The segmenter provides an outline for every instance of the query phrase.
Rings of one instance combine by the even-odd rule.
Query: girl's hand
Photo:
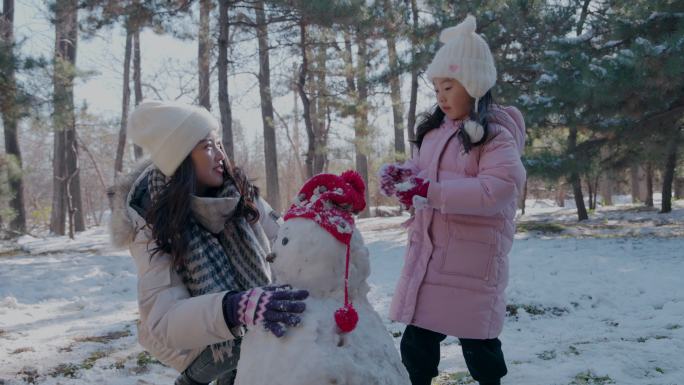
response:
[[[409,208],[413,206],[414,198],[415,197],[427,198],[427,194],[429,186],[429,181],[424,179],[415,177],[411,177],[408,182],[401,184],[396,186],[397,190],[396,194],[400,201],[405,207]]]
[[[377,175],[380,177],[380,189],[382,194],[388,197],[394,196],[397,192],[396,185],[406,182],[413,174],[412,170],[396,163],[382,165]]]

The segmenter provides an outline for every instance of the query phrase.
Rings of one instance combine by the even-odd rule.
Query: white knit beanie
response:
[[[176,102],[160,101],[143,101],[133,110],[128,119],[127,132],[133,142],[143,148],[151,157],[153,163],[167,176],[171,176],[198,143],[211,132],[220,128],[219,122],[205,108]]]
[[[437,77],[450,78],[455,79],[461,83],[471,97],[475,98],[475,112],[477,112],[477,106],[479,99],[486,94],[488,90],[492,88],[496,82],[496,70],[493,57],[488,45],[482,37],[476,33],[476,21],[473,15],[468,15],[461,23],[454,27],[444,29],[440,35],[440,40],[444,45],[438,51],[427,69],[426,74],[430,81]]]

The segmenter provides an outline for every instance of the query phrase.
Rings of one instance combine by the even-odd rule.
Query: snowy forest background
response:
[[[525,116],[528,137],[523,158],[529,176],[521,201],[511,263],[506,323],[501,337],[509,371],[502,383],[539,385],[684,384],[684,290],[680,282],[684,272],[684,0],[445,1],[437,0],[277,0],[273,1],[3,0],[0,21],[0,119],[4,141],[0,157],[0,384],[170,384],[176,375],[137,345],[136,270],[128,251],[112,249],[108,241],[106,188],[145,155],[124,136],[128,113],[143,99],[169,99],[205,105],[222,123],[224,144],[235,163],[246,170],[274,207],[284,210],[304,180],[314,174],[356,168],[367,180],[369,209],[356,221],[371,254],[370,299],[398,346],[404,326],[387,320],[388,307],[404,259],[407,214],[378,192],[376,173],[382,163],[409,158],[416,120],[435,104],[432,86],[422,74],[439,46],[438,33],[473,13],[495,56],[499,77],[494,90],[496,102],[518,106]],[[472,384],[456,338],[450,337],[443,343],[440,373],[435,385]]]
[[[378,194],[375,173],[381,163],[411,156],[407,141],[413,139],[416,120],[434,104],[431,87],[422,74],[438,46],[438,32],[472,13],[495,54],[499,75],[494,95],[499,103],[518,105],[526,118],[528,138],[524,159],[529,175],[526,197],[555,199],[562,206],[566,197],[574,200],[579,220],[587,219],[597,204],[611,205],[613,195],[625,194],[646,206],[653,206],[653,191],[663,193],[661,212],[671,211],[671,199],[684,196],[684,170],[681,156],[684,107],[684,2],[680,1],[397,1],[110,1],[101,0],[3,1],[0,93],[5,148],[0,157],[0,223],[4,238],[30,233],[66,234],[100,224],[106,207],[105,190],[120,172],[126,172],[143,153],[127,140],[124,129],[129,111],[144,98],[177,99],[206,106],[222,121],[224,145],[235,162],[249,172],[273,206],[283,210],[304,179],[319,172],[356,168],[368,181],[371,207],[391,203]],[[192,48],[196,54],[184,61],[174,55],[175,47]],[[110,54],[94,59],[87,50],[94,46]],[[147,58],[145,39],[156,42]],[[103,88],[89,90],[89,82]],[[103,107],[98,99],[113,101]]]

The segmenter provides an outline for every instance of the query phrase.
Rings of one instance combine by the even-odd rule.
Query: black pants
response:
[[[435,332],[412,325],[408,325],[403,334],[400,347],[402,361],[408,372],[413,385],[430,385],[433,377],[438,375],[438,366],[440,359],[440,343],[447,337],[443,334]],[[494,385],[500,384],[500,379],[508,373],[499,339],[467,339],[459,338],[462,348],[464,358],[469,371],[472,377],[481,384]]]

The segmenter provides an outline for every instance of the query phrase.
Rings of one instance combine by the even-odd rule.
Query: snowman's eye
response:
[[[290,240],[286,237],[285,236],[282,240],[282,244],[283,246],[287,245],[287,244],[289,241]]]

